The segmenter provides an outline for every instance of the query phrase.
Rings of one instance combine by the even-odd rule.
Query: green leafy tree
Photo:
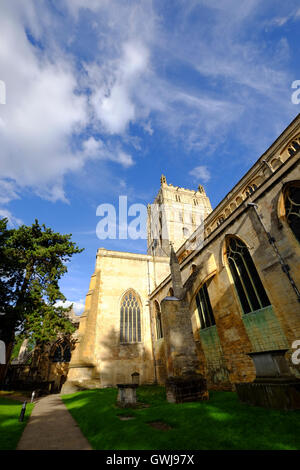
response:
[[[59,333],[70,334],[74,331],[74,327],[67,314],[72,306],[68,308],[57,306],[57,302],[67,300],[59,288],[59,280],[67,271],[67,264],[73,255],[83,251],[71,239],[71,234],[62,235],[45,226],[40,224],[37,220],[30,226],[23,225],[16,229],[7,229],[7,220],[3,218],[0,222],[0,247],[1,265],[0,272],[1,276],[0,289],[0,312],[6,315],[0,315],[0,330],[6,343],[13,342],[16,330],[22,336],[29,337],[38,344],[43,344],[56,338]]]

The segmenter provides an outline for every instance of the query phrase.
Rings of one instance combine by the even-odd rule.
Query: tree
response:
[[[64,235],[54,232],[44,225],[40,225],[37,219],[31,226],[23,225],[16,229],[7,229],[7,220],[0,220],[0,254],[1,258],[0,269],[1,280],[0,285],[0,312],[5,314],[0,316],[0,330],[3,338],[7,345],[13,343],[15,332],[29,337],[37,343],[42,344],[55,339],[59,333],[70,334],[75,330],[67,315],[72,306],[65,308],[57,306],[57,302],[67,300],[59,288],[59,280],[67,271],[66,265],[74,254],[83,252],[71,239],[71,234]]]

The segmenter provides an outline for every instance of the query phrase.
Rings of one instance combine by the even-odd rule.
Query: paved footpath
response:
[[[38,399],[35,405],[31,415],[19,442],[17,450],[90,450],[92,449],[86,438],[84,437],[77,424],[67,409],[59,394],[51,395]]]

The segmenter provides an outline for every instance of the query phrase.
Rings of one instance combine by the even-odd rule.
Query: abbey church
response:
[[[300,338],[300,114],[294,120],[213,210],[203,185],[194,190],[174,186],[162,175],[155,202],[148,205],[148,245],[147,254],[112,251],[101,248],[97,250],[96,262],[79,327],[77,344],[72,353],[67,380],[61,392],[68,393],[83,388],[95,388],[110,387],[136,380],[141,384],[164,384],[169,376],[180,375],[187,368],[194,368],[206,378],[208,389],[234,390],[236,385],[253,381],[255,377],[255,368],[250,354],[268,351],[283,351],[291,373],[300,379],[300,367],[292,361],[293,343]]]

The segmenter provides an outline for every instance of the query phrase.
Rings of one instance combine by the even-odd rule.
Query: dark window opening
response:
[[[244,313],[249,313],[263,308],[270,305],[270,302],[250,254],[245,244],[241,240],[231,236],[227,243],[227,257],[234,282]]]
[[[298,182],[293,184],[289,185],[285,191],[285,208],[286,218],[288,223],[296,238],[300,243],[300,182]]]
[[[201,329],[207,328],[212,326],[215,325],[215,320],[212,309],[206,284],[204,284],[199,291],[196,296],[196,303],[199,317],[201,326]]]

